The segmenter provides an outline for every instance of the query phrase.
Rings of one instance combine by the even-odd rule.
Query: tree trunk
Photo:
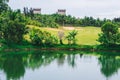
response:
[[[62,39],[60,39],[60,44],[63,45]]]

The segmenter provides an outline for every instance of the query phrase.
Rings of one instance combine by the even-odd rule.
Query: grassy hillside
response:
[[[102,33],[101,32],[100,28],[96,27],[61,27],[57,29],[58,28],[42,28],[34,26],[30,26],[30,25],[27,27],[32,28],[38,28],[44,31],[47,31],[51,33],[57,37],[58,37],[58,31],[63,31],[65,34],[65,36],[69,33],[67,32],[69,32],[75,29],[76,30],[78,31],[78,35],[76,36],[77,42],[77,44],[82,45],[93,45],[100,44],[96,41],[98,38],[98,33]],[[64,41],[63,39],[64,44],[67,44],[67,41],[64,36]],[[25,35],[25,37],[28,41],[29,40],[29,36],[27,35]]]

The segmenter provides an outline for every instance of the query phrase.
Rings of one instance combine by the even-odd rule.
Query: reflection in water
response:
[[[6,75],[6,79],[9,80],[18,80],[23,77],[24,77],[24,75],[26,71],[25,69],[30,69],[35,70],[36,68],[36,70],[43,66],[43,67],[49,65],[54,61],[56,61],[59,67],[60,66],[64,66],[65,63],[67,62],[67,63],[70,67],[75,68],[75,66],[79,63],[75,62],[79,59],[78,58],[80,59],[86,57],[83,55],[87,55],[88,54],[83,54],[83,51],[82,54],[78,54],[78,55],[75,54],[79,52],[72,51],[74,52],[64,51],[66,52],[60,51],[56,52],[50,51],[42,51],[37,52],[34,52],[31,54],[24,53],[22,54],[18,52],[18,55],[15,51],[14,55],[13,53],[5,54],[6,53],[0,54],[0,68],[2,72],[3,70]],[[98,59],[99,63],[101,66],[101,73],[107,77],[107,78],[111,76],[117,72],[120,67],[120,58],[115,56],[109,56],[101,55]],[[93,56],[89,54],[89,56],[87,57]],[[77,56],[79,55],[79,57]],[[88,67],[87,65],[86,67]],[[97,63],[97,60],[96,61]]]
[[[118,72],[118,70],[120,67],[120,58],[119,57],[117,58],[116,56],[102,55],[104,56],[100,56],[99,59],[98,59],[101,65],[101,71],[107,78]]]
[[[0,57],[2,58],[0,61],[1,62],[0,65],[1,65],[0,68],[2,70],[6,73],[7,77],[7,80],[13,79],[11,80],[16,80],[23,76],[24,76],[25,70],[24,65],[22,59],[22,57],[21,56],[7,55],[8,56],[4,56]]]
[[[58,58],[57,56],[57,62],[58,66],[63,66],[64,65],[66,56],[62,54],[59,54]]]
[[[74,68],[76,66],[75,59],[75,54],[72,54],[67,56],[68,64]]]

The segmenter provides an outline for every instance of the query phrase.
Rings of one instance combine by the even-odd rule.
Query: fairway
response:
[[[99,27],[61,27],[57,29],[58,28],[45,28],[41,27],[31,26],[29,24],[29,28],[36,28],[40,29],[44,31],[47,31],[51,33],[57,37],[58,37],[58,31],[63,31],[65,35],[64,36],[63,43],[66,44],[67,44],[67,39],[66,41],[65,36],[67,36],[68,32],[72,31],[73,30],[77,30],[78,32],[77,37],[76,35],[77,44],[82,45],[95,45],[100,43],[96,41],[98,38],[98,34],[102,32],[101,31]]]
[[[100,28],[94,27],[79,27],[81,28],[77,31],[79,32],[77,36],[76,37],[78,41],[77,42],[78,44],[87,45],[93,45],[100,44],[96,41],[98,38],[98,34],[102,32],[101,31]]]

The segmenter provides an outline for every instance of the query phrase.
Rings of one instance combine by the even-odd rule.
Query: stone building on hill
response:
[[[41,8],[33,8],[33,13],[36,14],[41,14]]]
[[[64,15],[66,15],[66,10],[64,9],[58,9],[57,14]]]

